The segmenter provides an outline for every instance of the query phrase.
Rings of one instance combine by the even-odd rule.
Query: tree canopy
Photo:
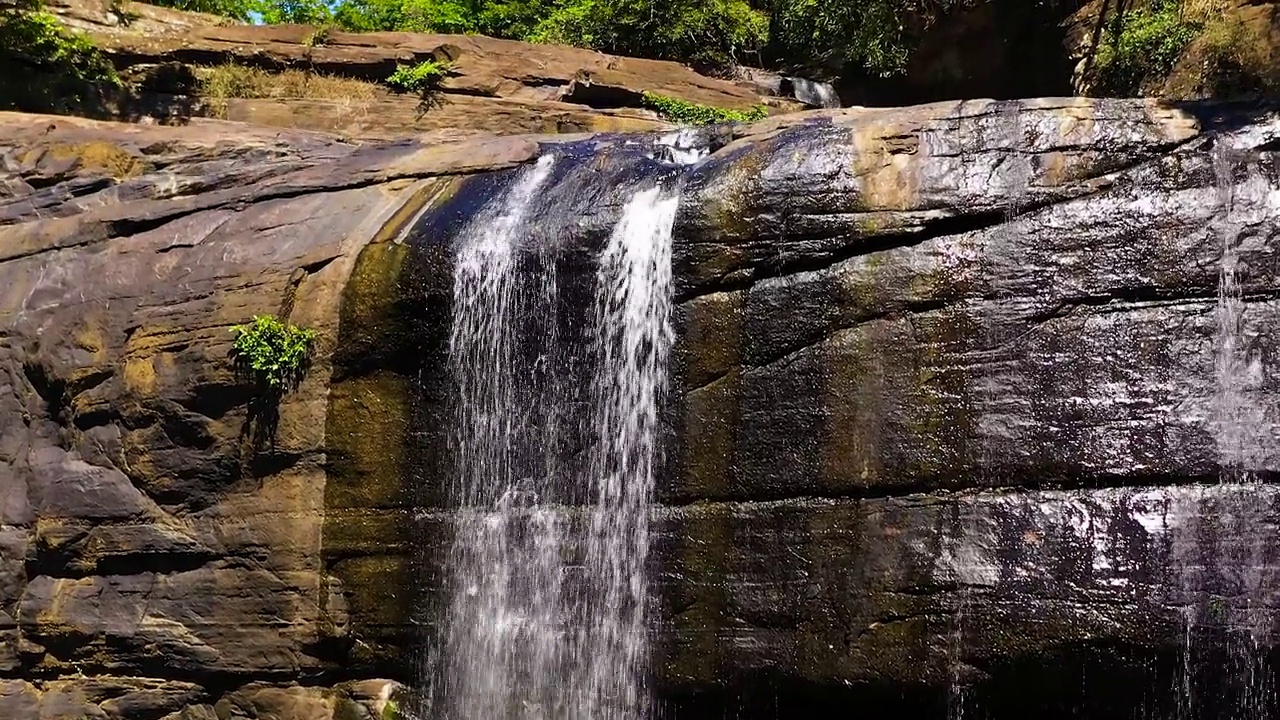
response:
[[[855,2],[830,2],[826,0],[148,0],[158,4],[268,23],[330,24],[352,31],[401,31],[481,34],[504,38],[575,45],[618,54],[680,61],[711,68],[750,63],[789,67],[841,67],[847,64],[886,76],[904,69],[913,29],[960,0],[859,0]]]

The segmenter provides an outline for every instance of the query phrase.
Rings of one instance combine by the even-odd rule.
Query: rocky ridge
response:
[[[46,5],[69,27],[86,34],[107,52],[134,90],[120,103],[115,115],[122,118],[151,117],[171,122],[203,116],[270,126],[323,131],[355,138],[389,138],[430,132],[440,136],[653,130],[671,126],[642,104],[643,92],[652,92],[693,103],[743,111],[764,103],[780,114],[806,107],[795,99],[761,96],[757,86],[704,76],[678,63],[614,56],[573,47],[535,44],[476,36],[381,32],[359,34],[302,25],[251,26],[233,23],[221,18],[132,2],[114,3],[103,0],[52,0]],[[200,88],[195,76],[228,63],[275,73],[290,70],[349,80],[344,97],[302,83],[261,96],[208,97]],[[395,94],[381,84],[401,65],[413,65],[427,59],[448,64],[449,71],[428,106],[411,94]]]

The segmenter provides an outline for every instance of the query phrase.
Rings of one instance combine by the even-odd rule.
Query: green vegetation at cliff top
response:
[[[721,69],[737,64],[841,68],[845,64],[884,76],[902,72],[916,31],[950,9],[981,0],[860,0],[856,2],[828,2],[824,0],[149,0],[157,4],[270,23],[299,23],[334,26],[351,31],[402,31],[479,34],[521,40],[575,45],[617,54],[686,62],[702,68]]]
[[[119,86],[120,82],[113,67],[102,52],[88,39],[65,28],[54,16],[43,11],[38,0],[12,0],[0,5],[0,66],[8,71],[0,74],[0,109],[12,109],[35,112],[67,112],[86,109],[102,99],[103,93]]]

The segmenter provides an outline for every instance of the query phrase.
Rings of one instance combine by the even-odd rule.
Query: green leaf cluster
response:
[[[257,315],[247,324],[234,326],[232,330],[236,335],[232,352],[237,366],[251,376],[260,389],[272,393],[282,393],[295,387],[302,379],[305,374],[316,337],[316,331],[284,323],[273,315]]]
[[[1148,6],[1131,9],[1117,16],[1105,31],[1094,61],[1093,75],[1099,91],[1120,95],[1132,95],[1137,93],[1146,79],[1168,74],[1185,49],[1204,30],[1204,23],[1185,18],[1177,0],[1157,0]]]
[[[555,5],[548,14],[532,25],[526,40],[577,45],[617,54],[682,61],[705,67],[726,67],[745,60],[763,46],[768,36],[769,16],[745,0],[567,0]]]
[[[66,30],[57,18],[41,10],[38,0],[19,0],[13,4],[0,5],[0,65],[9,71],[0,74],[0,109],[13,109],[36,112],[69,112],[101,97],[103,92],[119,87],[121,83],[109,59],[86,36]]]
[[[395,71],[385,81],[388,86],[401,92],[427,94],[436,90],[442,80],[446,77],[449,68],[449,64],[430,60],[425,60],[413,66],[399,65]]]
[[[767,117],[767,108],[759,105],[748,111],[743,111],[721,108],[700,104],[646,91],[642,96],[642,104],[656,112],[662,117],[682,125],[702,125],[739,122],[752,122]]]
[[[259,12],[267,3],[256,0],[144,0],[151,4],[188,11],[219,15],[246,22],[252,19],[254,13]]]
[[[804,59],[811,64],[850,64],[863,67],[878,75],[885,76],[901,73],[905,68],[910,42],[906,20],[908,13],[918,13],[924,9],[923,3],[912,0],[862,0],[858,2],[828,2],[824,0],[771,0],[771,35],[774,53],[782,57]]]

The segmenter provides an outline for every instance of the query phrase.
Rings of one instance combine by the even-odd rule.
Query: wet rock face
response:
[[[367,268],[396,269],[386,245],[452,172],[499,168],[526,160],[537,148],[526,140],[454,148],[413,143],[359,148],[324,136],[213,123],[179,127],[116,126],[73,119],[0,114],[0,328],[0,627],[0,717],[11,720],[103,718],[204,720],[227,717],[360,720],[379,717],[380,709],[334,684],[407,672],[408,658],[371,667],[380,647],[373,635],[386,623],[403,630],[404,587],[386,555],[406,548],[368,546],[364,509],[396,507],[394,494],[364,478],[395,473],[393,453],[373,468],[342,463],[361,428],[394,428],[397,386],[379,374],[382,342],[357,337],[350,325],[375,316],[387,294]],[[252,390],[232,370],[230,327],[267,312],[317,330],[320,343],[305,381],[281,403],[274,440],[260,443],[247,409]],[[369,448],[394,434],[367,435]]]
[[[674,717],[828,715],[854,704],[872,717],[964,709],[994,717],[1173,714],[1189,664],[1198,717],[1230,712],[1268,669],[1276,622],[1274,539],[1280,510],[1268,481],[1277,467],[1275,353],[1275,163],[1268,120],[1118,101],[1043,100],[818,112],[705,134],[712,155],[689,167],[663,161],[650,139],[607,137],[349,145],[318,134],[269,132],[212,122],[171,129],[0,114],[0,702],[0,718],[151,718],[378,718],[392,692],[370,678],[415,681],[414,655],[443,577],[448,518],[434,510],[441,482],[442,373],[449,318],[449,234],[543,146],[567,158],[532,212],[575,219],[573,230],[537,238],[565,251],[567,292],[593,278],[583,259],[617,219],[623,191],[660,178],[683,187],[675,240],[678,336],[668,409],[669,451],[654,518],[655,676],[660,697]],[[265,311],[317,328],[322,341],[305,384],[285,400],[274,445],[254,444],[246,387],[232,373],[229,327]],[[1234,257],[1241,304],[1220,302],[1224,254]]]
[[[857,701],[893,716],[907,706],[894,689],[908,686],[928,712],[964,701],[973,713],[1077,716],[1103,696],[1109,713],[1173,711],[1186,652],[1201,696],[1195,716],[1236,712],[1261,682],[1277,628],[1274,565],[1275,495],[1268,486],[1218,481],[1268,478],[1280,462],[1275,450],[1276,366],[1268,329],[1277,321],[1274,236],[1276,164],[1270,151],[1241,150],[1251,133],[1209,141],[1184,115],[1126,103],[1092,104],[1090,122],[1080,123],[1075,101],[1017,105],[973,103],[928,116],[865,114],[852,126],[797,128],[727,146],[696,172],[676,243],[682,296],[676,418],[677,469],[660,493],[670,506],[662,522],[667,680],[691,690],[719,686],[728,698],[747,688],[795,708],[825,696],[830,708]],[[1233,249],[1245,299],[1233,316],[1219,297],[1224,243]],[[1222,468],[1240,459],[1253,473]]]

